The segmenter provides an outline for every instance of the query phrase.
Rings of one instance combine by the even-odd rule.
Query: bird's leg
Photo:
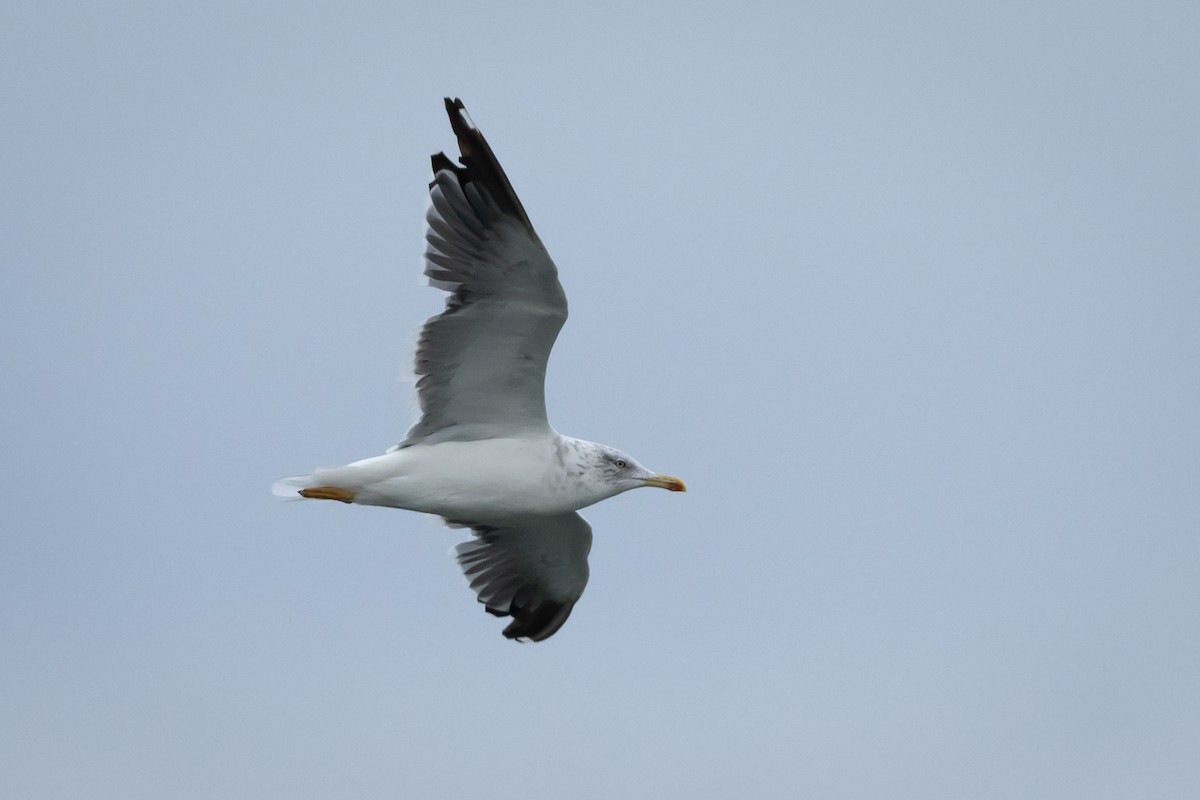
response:
[[[330,486],[319,486],[301,489],[299,493],[302,497],[313,499],[335,500],[347,503],[352,503],[355,497],[355,493],[341,488]]]

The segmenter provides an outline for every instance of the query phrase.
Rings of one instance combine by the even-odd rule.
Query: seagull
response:
[[[559,434],[548,424],[543,385],[550,351],[568,315],[567,302],[553,263],[491,148],[459,99],[445,98],[445,107],[461,153],[459,166],[442,153],[433,154],[423,270],[431,285],[450,293],[443,312],[425,321],[414,356],[420,417],[401,442],[378,456],[277,481],[275,495],[397,508],[441,516],[450,527],[471,529],[473,537],[455,548],[457,559],[480,603],[494,616],[513,618],[502,633],[507,639],[541,641],[560,630],[586,587],[592,530],[578,510],[631,489],[649,487],[685,492],[681,479],[649,470],[625,452],[609,446]]]

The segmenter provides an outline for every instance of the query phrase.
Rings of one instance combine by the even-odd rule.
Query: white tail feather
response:
[[[275,496],[291,500],[299,500],[303,499],[299,493],[300,489],[306,488],[314,485],[312,475],[285,477],[275,482],[272,487],[272,492]]]

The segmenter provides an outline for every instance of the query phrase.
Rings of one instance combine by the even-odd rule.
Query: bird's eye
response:
[[[623,459],[617,459],[613,462],[617,468],[623,469],[628,466],[627,462]]]

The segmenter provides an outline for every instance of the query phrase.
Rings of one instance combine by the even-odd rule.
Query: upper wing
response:
[[[567,304],[554,264],[533,229],[522,206],[485,139],[467,115],[461,101],[446,99],[446,106],[465,166],[456,166],[442,152],[433,157],[432,205],[427,214],[425,273],[433,285],[451,292],[445,312],[426,321],[417,344],[415,371],[422,415],[401,446],[421,441],[472,440],[507,435],[519,431],[548,429],[544,396],[544,378],[549,352],[567,316]]]
[[[568,514],[524,518],[500,525],[472,525],[476,538],[456,546],[457,558],[479,600],[489,613],[499,616],[513,616],[513,621],[502,631],[505,637],[540,641],[554,634],[566,621],[574,605],[583,593],[589,574],[587,560],[592,541],[591,527],[577,512]]]

